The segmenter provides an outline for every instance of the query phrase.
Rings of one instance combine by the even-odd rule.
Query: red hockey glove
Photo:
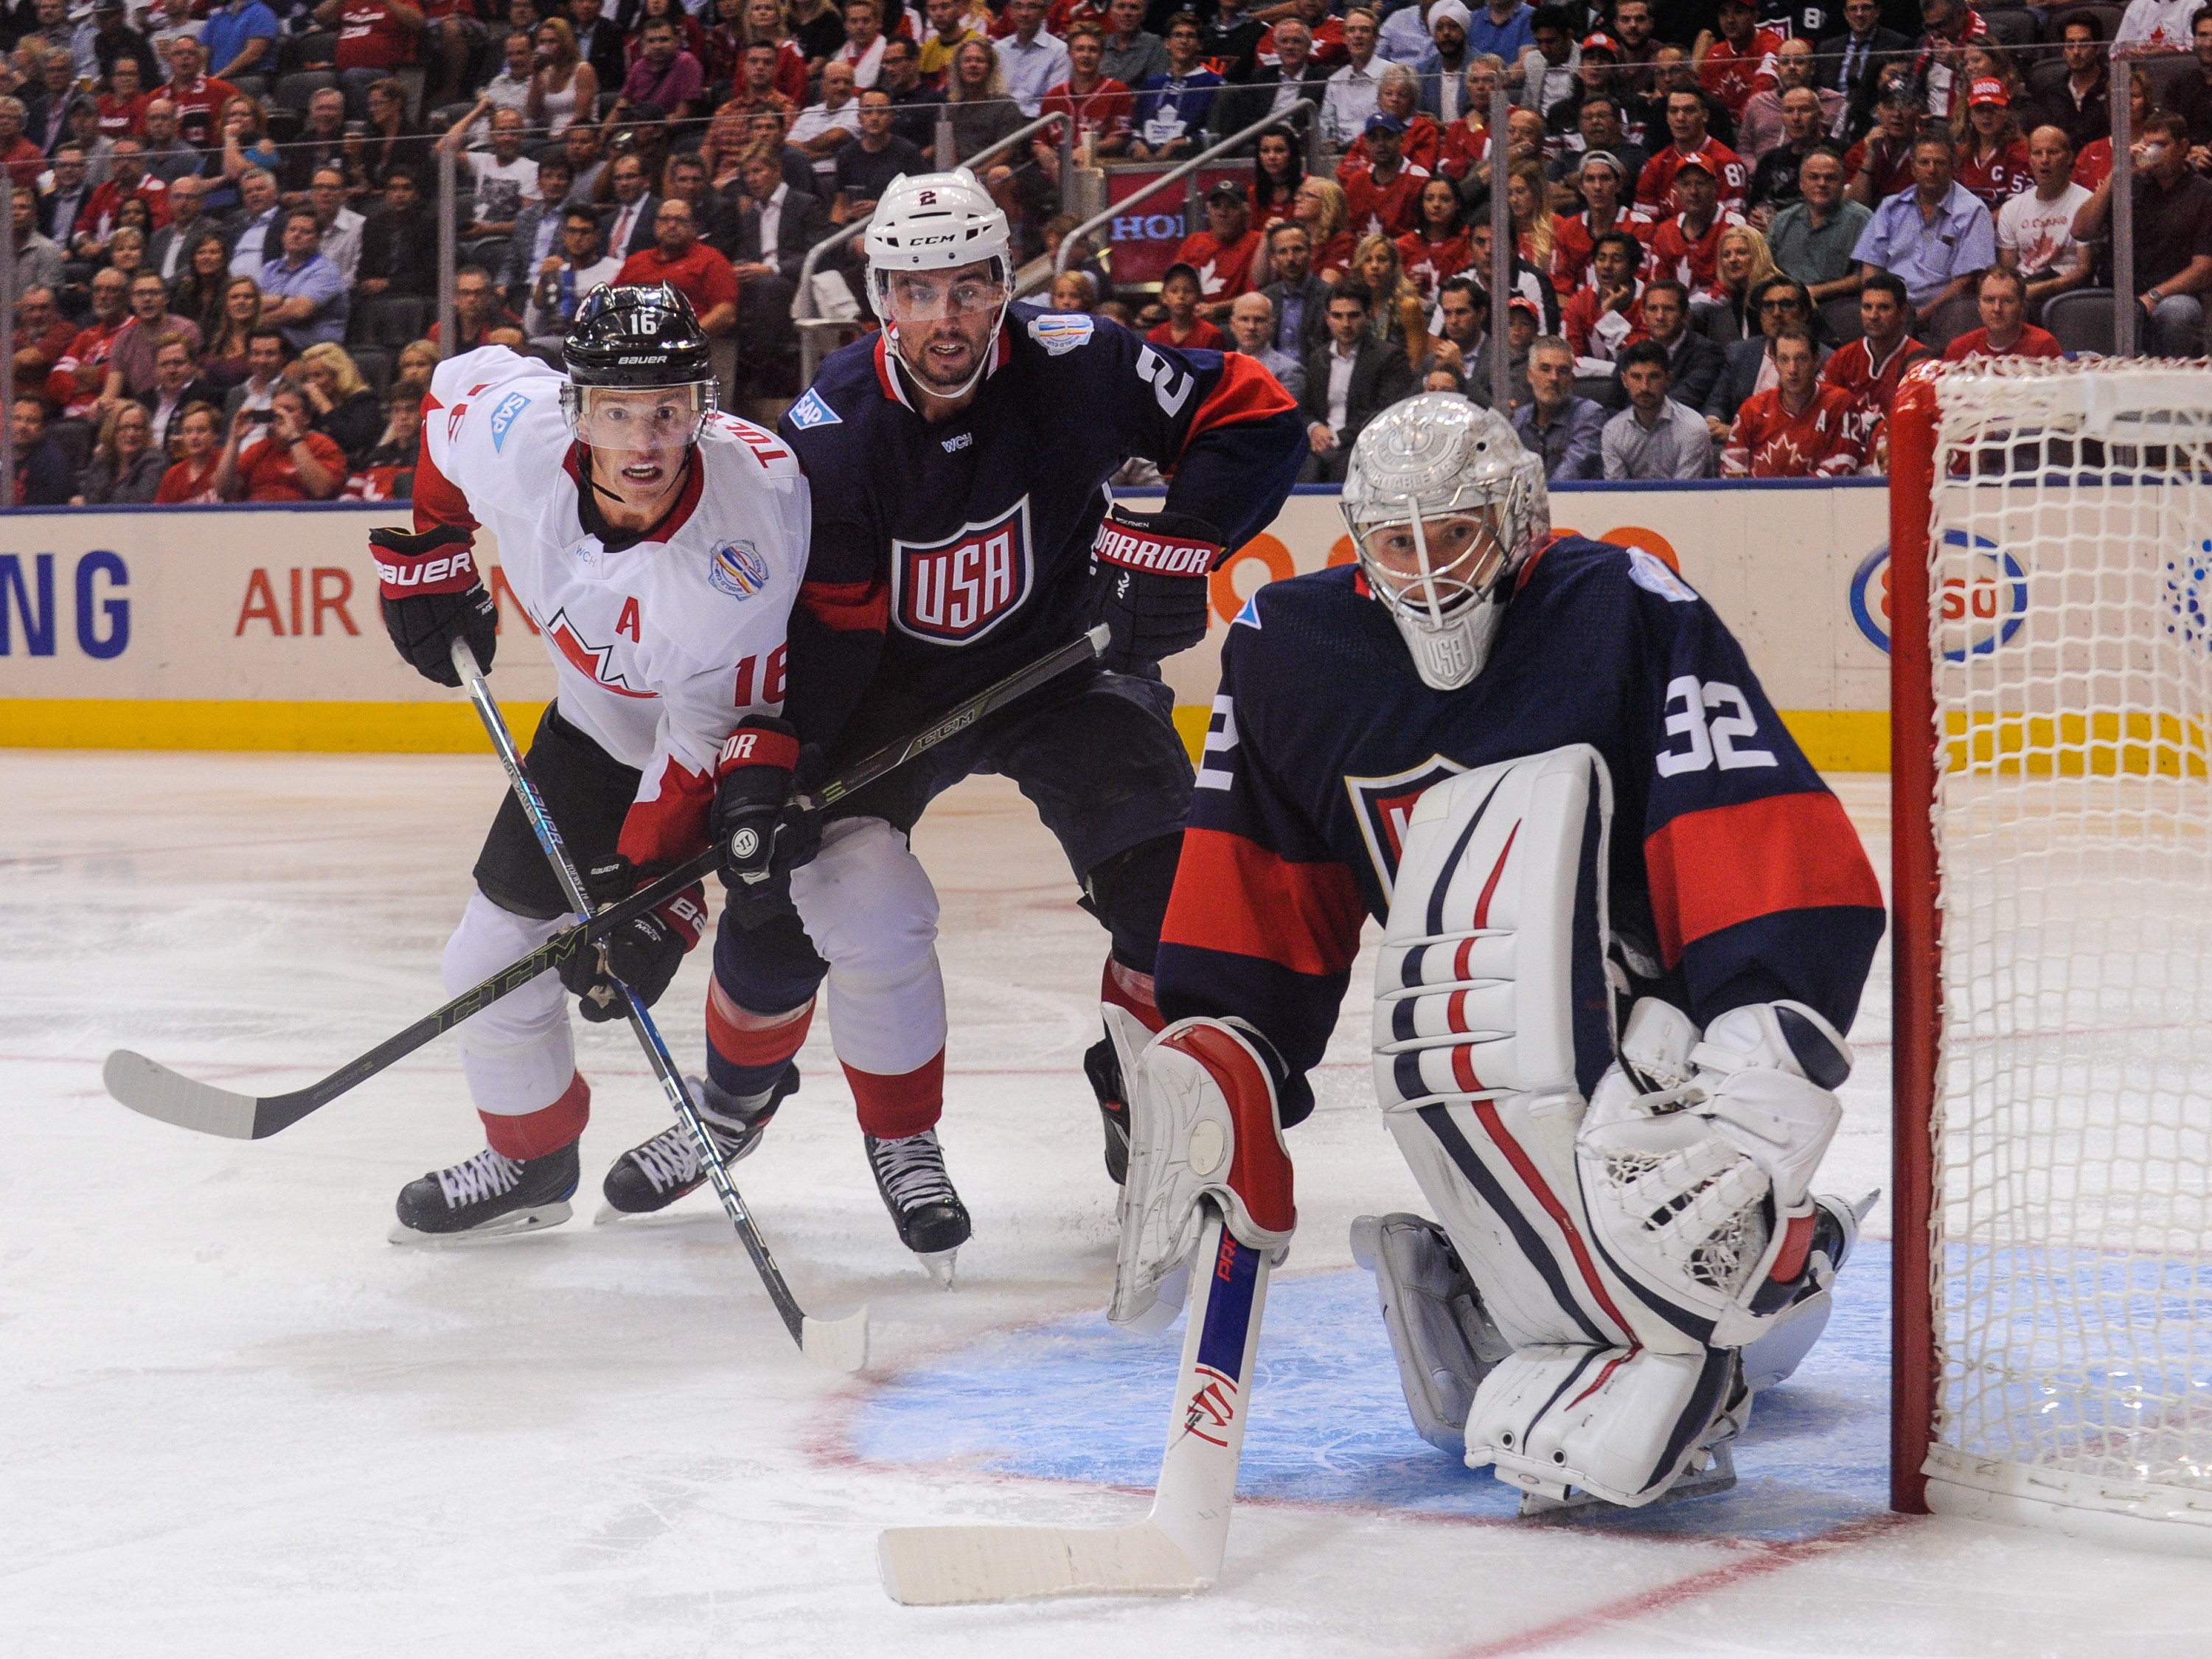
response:
[[[818,749],[799,744],[794,726],[775,716],[749,715],[726,740],[717,768],[717,782],[710,823],[714,842],[720,854],[720,875],[741,922],[755,925],[748,917],[783,910],[789,871],[811,860],[819,849],[823,817],[821,807],[804,808],[798,799],[814,785],[820,769]]]

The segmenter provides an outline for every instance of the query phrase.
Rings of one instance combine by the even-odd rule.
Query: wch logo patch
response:
[[[1416,767],[1389,776],[1371,778],[1347,776],[1343,781],[1384,895],[1392,896],[1395,874],[1402,855],[1403,838],[1417,801],[1426,790],[1468,769],[1438,754]]]
[[[925,544],[894,540],[892,550],[893,618],[898,629],[912,636],[938,643],[963,645],[983,636],[1025,600],[1033,580],[1029,501],[1026,495],[1004,514],[988,524],[969,524],[949,538]]]

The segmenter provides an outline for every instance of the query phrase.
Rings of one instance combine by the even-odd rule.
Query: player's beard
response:
[[[908,339],[909,325],[901,326],[901,360],[924,390],[950,398],[974,379],[983,353],[989,349],[993,319],[983,318],[981,340],[971,337],[968,326],[960,321],[939,320],[920,325],[927,331],[917,344]],[[956,343],[963,349],[955,354],[940,349]]]

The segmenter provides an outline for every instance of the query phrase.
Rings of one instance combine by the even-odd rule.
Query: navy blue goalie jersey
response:
[[[1102,486],[1131,457],[1151,459],[1170,477],[1167,507],[1212,524],[1233,549],[1268,525],[1291,489],[1307,446],[1293,399],[1250,357],[1152,344],[1106,319],[1014,305],[973,402],[934,424],[923,418],[882,334],[837,351],[779,425],[812,483],[815,513],[806,579],[792,619],[786,712],[810,741],[854,748],[880,741],[1074,639],[1097,620],[1091,549],[1108,501]]]
[[[1226,636],[1221,682],[1155,973],[1158,1006],[1170,1017],[1243,1017],[1267,1035],[1292,1073],[1282,1102],[1286,1122],[1311,1109],[1304,1073],[1321,1059],[1347,984],[1364,915],[1387,915],[1404,828],[1422,791],[1457,772],[1582,742],[1599,750],[1612,776],[1614,804],[1607,882],[1616,953],[1637,994],[1663,996],[1701,1024],[1747,1002],[1794,997],[1848,1030],[1885,920],[1879,885],[1847,816],[1778,719],[1735,640],[1703,599],[1650,554],[1561,537],[1526,565],[1482,672],[1459,690],[1438,693],[1422,684],[1397,630],[1354,565],[1275,582],[1258,590]],[[1579,1056],[1586,1089],[1611,1055]]]

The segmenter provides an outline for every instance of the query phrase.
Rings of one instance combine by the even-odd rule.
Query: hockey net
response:
[[[1892,608],[1898,1055],[1897,1388],[1893,1477],[1897,1505],[2044,1524],[2172,1548],[2212,1549],[2212,367],[2160,362],[1999,361],[1914,373],[1893,413]]]

